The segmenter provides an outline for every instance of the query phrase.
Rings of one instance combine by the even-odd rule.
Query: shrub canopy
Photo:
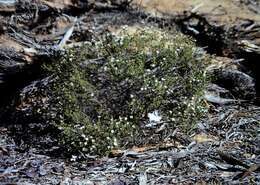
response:
[[[159,112],[162,122],[168,123],[168,130],[177,126],[187,130],[197,121],[205,110],[202,101],[202,94],[206,83],[205,72],[205,59],[190,39],[179,34],[174,34],[154,29],[141,29],[129,34],[124,30],[119,35],[106,34],[101,38],[85,44],[79,48],[69,49],[60,60],[45,65],[45,69],[52,75],[54,80],[50,88],[52,94],[51,102],[46,111],[46,117],[50,122],[61,130],[60,142],[67,146],[67,150],[99,154],[104,154],[112,149],[128,144],[134,143],[135,137],[141,127],[149,122],[148,113]]]

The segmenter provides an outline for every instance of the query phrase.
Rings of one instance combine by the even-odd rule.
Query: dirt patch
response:
[[[184,0],[186,1],[178,0],[134,0],[134,3],[143,6],[146,10],[154,15],[160,15],[160,13],[164,13],[173,15],[177,15],[182,14],[186,11],[187,12],[191,11],[196,12],[210,18],[210,21],[216,22],[219,25],[225,25],[234,26],[238,20],[247,20],[249,19],[260,23],[260,14],[253,12],[249,9],[247,5],[238,2],[233,0],[221,0],[217,1],[213,0]]]

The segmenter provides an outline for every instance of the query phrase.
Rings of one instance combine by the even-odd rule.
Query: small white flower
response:
[[[118,142],[116,138],[113,139],[113,144],[114,146],[118,146]]]
[[[73,161],[76,161],[77,157],[78,156],[72,155],[71,159],[69,160]]]
[[[121,29],[126,30],[128,27],[128,25],[125,25],[121,27],[123,28]]]
[[[84,147],[82,150],[85,152],[87,151],[87,148]]]

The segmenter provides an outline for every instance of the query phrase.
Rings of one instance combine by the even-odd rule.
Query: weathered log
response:
[[[256,98],[256,94],[257,94],[256,90],[256,86],[254,78],[242,72],[237,70],[227,69],[222,69],[218,70],[215,70],[214,75],[215,73],[215,79],[216,83],[227,89],[229,89],[235,96],[243,99],[252,100]]]
[[[0,0],[0,14],[1,12],[4,13],[10,13],[15,12],[15,10],[16,0]]]

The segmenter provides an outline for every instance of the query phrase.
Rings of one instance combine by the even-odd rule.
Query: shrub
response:
[[[168,122],[171,128],[179,126],[188,131],[205,110],[203,106],[202,97],[203,90],[206,84],[206,79],[204,74],[205,66],[205,59],[198,51],[190,39],[179,34],[171,34],[160,30],[150,29],[141,29],[132,34],[122,31],[119,35],[105,34],[100,39],[84,44],[81,48],[68,49],[60,60],[46,64],[44,68],[49,73],[53,75],[53,82],[50,88],[52,95],[51,101],[45,116],[50,122],[61,130],[60,140],[61,144],[66,145],[69,151],[78,151],[99,154],[104,154],[115,148],[132,143],[141,126],[149,122],[148,114],[156,111],[160,113],[163,122]]]

